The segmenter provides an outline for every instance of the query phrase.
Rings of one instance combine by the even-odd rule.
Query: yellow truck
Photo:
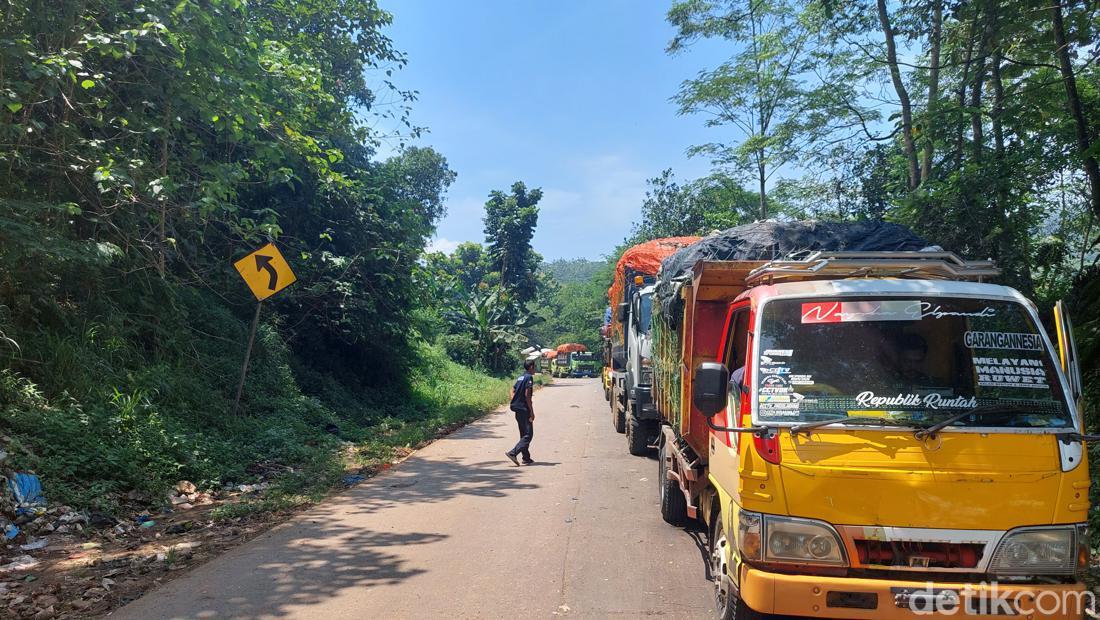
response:
[[[1059,306],[1054,341],[1043,329],[1036,306],[1015,290],[986,282],[999,272],[989,261],[967,261],[943,251],[815,252],[789,260],[698,260],[685,278],[661,269],[653,326],[655,349],[654,398],[664,423],[659,441],[659,496],[662,518],[676,525],[698,518],[706,527],[718,618],[743,620],[767,614],[880,620],[944,615],[1035,618],[1081,618],[1091,597],[1081,581],[1088,559],[1089,480],[1080,399],[1080,379],[1068,319]]]

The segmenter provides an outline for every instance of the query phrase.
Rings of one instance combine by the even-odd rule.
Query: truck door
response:
[[[750,303],[746,301],[732,305],[726,324],[726,330],[722,361],[730,371],[731,375],[729,398],[726,414],[726,425],[737,426],[747,425],[747,415],[751,410],[747,389],[749,378],[747,374],[749,367],[747,363],[748,359],[750,308]],[[738,433],[725,433],[732,441],[733,445],[737,446]],[[732,442],[727,441],[727,446]]]
[[[1072,323],[1062,301],[1058,301],[1054,308],[1054,315],[1058,349],[1061,366],[1066,377],[1072,398],[1076,403],[1079,411],[1081,411],[1082,381],[1077,350],[1073,334]],[[1082,427],[1079,432],[1085,432]]]

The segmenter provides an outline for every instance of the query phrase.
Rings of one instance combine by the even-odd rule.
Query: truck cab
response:
[[[660,427],[660,414],[654,405],[651,392],[653,375],[651,362],[652,346],[650,335],[654,286],[650,285],[636,291],[628,302],[628,319],[624,321],[625,341],[625,370],[623,374],[624,418],[624,430],[627,437],[628,451],[635,455],[646,455],[657,437]]]
[[[661,466],[680,482],[681,495],[661,498],[673,504],[671,514],[695,514],[707,523],[719,617],[753,617],[758,613],[838,618],[913,618],[931,614],[1010,615],[1049,618],[1081,618],[1088,599],[1081,578],[1088,561],[1087,517],[1089,480],[1075,367],[1068,325],[1059,324],[1059,348],[1045,334],[1035,305],[1011,288],[978,282],[911,278],[823,278],[821,272],[808,281],[758,280],[711,315],[708,341],[696,347],[688,413],[681,428],[666,433]],[[702,449],[705,468],[688,463]]]
[[[589,352],[574,352],[570,354],[569,373],[569,377],[594,377],[597,375],[599,364],[595,353]]]

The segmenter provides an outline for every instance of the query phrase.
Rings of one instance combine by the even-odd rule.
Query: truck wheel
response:
[[[618,389],[618,384],[613,384],[610,404],[612,413],[612,420],[615,431],[619,433],[625,433],[624,407],[622,405],[622,396]]]
[[[632,412],[628,417],[626,425],[626,435],[629,454],[637,456],[644,456],[649,453],[648,440],[647,425],[637,419],[637,418]]]
[[[667,442],[662,442],[658,458],[659,462],[659,488],[661,516],[669,525],[682,526],[687,520],[686,501],[677,481],[668,479],[667,475],[666,454],[668,447]]]
[[[726,555],[726,549],[729,543],[722,522],[721,515],[716,515],[711,524],[708,537],[710,557],[710,570],[714,586],[714,597],[716,616],[719,620],[761,620],[767,616],[751,609],[739,598],[737,590],[728,574],[728,561]]]

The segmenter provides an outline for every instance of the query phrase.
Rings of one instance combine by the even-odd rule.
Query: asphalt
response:
[[[111,615],[115,618],[316,618],[324,620],[426,618],[712,618],[713,614],[700,533],[668,526],[659,518],[655,459],[629,456],[624,435],[615,434],[598,379],[560,379],[535,394],[536,421],[532,454],[537,464],[518,468],[503,457],[518,436],[512,412],[501,410],[426,447],[400,465],[308,511],[147,594]]]

